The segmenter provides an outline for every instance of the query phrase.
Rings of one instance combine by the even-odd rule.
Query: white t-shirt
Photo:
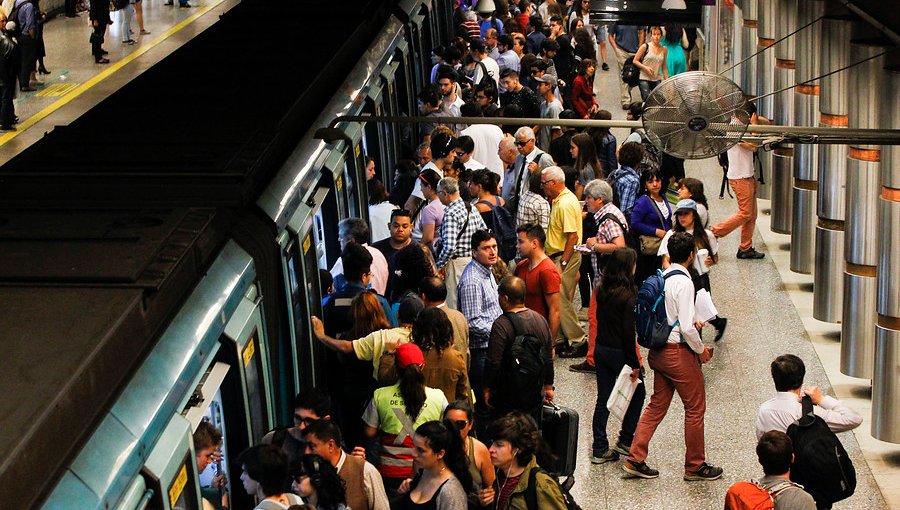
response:
[[[710,245],[710,252],[708,256],[716,255],[718,251],[718,245],[717,240],[710,230],[706,229],[705,231]],[[658,256],[668,256],[667,244],[669,239],[674,232],[673,230],[669,230],[661,241],[659,250],[658,251]],[[709,268],[706,266],[705,261],[701,262],[700,257],[695,256],[694,258],[693,267],[697,273],[701,275],[709,272]]]
[[[371,270],[373,274],[370,283],[371,288],[375,290],[379,295],[384,296],[389,275],[389,269],[387,261],[381,251],[367,244],[363,245],[372,256],[373,260]],[[339,256],[337,261],[330,271],[333,278],[336,278],[343,273],[343,265],[342,260]]]
[[[498,125],[476,124],[463,129],[459,134],[471,137],[474,143],[475,148],[472,158],[483,163],[485,167],[503,177],[504,164],[500,159],[498,153],[499,144],[502,140],[504,135],[502,130]]]
[[[496,90],[499,90],[500,69],[498,63],[494,59],[489,56],[487,56],[480,61],[483,65],[489,77],[494,81]],[[482,79],[482,72],[481,67],[476,64],[473,80],[476,84],[480,83]],[[499,97],[498,99],[498,105],[499,103]]]
[[[744,148],[738,144],[730,148],[727,152],[729,164],[727,175],[727,179],[741,179],[754,177],[753,152]]]
[[[421,179],[416,178],[414,186],[411,195],[416,197],[422,200],[426,200],[421,189]],[[426,165],[424,165],[420,172],[430,169],[436,171],[440,178],[443,178],[443,174],[442,170],[435,165],[433,161],[429,161]],[[373,243],[375,242],[373,232]]]
[[[369,206],[370,229],[372,244],[390,237],[390,232],[389,227],[391,212],[399,207],[387,201],[381,203]]]

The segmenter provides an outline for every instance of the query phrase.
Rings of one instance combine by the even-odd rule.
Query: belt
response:
[[[688,343],[681,342],[683,343],[671,343],[667,342],[664,348],[666,349],[670,349],[674,350],[679,348],[682,347],[690,347],[686,344]]]
[[[553,259],[562,255],[565,252],[560,251],[550,255],[547,256],[552,259]]]

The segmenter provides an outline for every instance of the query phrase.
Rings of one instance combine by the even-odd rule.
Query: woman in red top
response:
[[[591,114],[595,112],[599,109],[594,97],[593,87],[594,75],[596,67],[595,61],[591,59],[583,59],[580,64],[577,75],[572,86],[571,97],[572,104],[579,118],[585,119],[589,119]]]

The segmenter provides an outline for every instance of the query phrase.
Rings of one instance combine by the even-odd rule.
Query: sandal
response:
[[[102,58],[95,60],[95,63],[100,64],[106,64],[110,63],[110,60],[107,58]]]

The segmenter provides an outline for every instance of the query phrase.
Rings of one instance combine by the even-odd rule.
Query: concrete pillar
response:
[[[743,19],[742,26],[741,37],[743,53],[740,60],[745,59],[757,51],[757,27],[758,23],[757,18],[757,0],[745,0],[742,12]],[[753,97],[757,95],[757,58],[755,57],[740,65],[740,85],[746,96]]]
[[[872,436],[880,440],[900,444],[900,275],[900,201],[900,146],[884,146],[881,155],[881,187],[878,201],[879,211],[878,237],[880,242],[877,283],[877,316],[872,406]],[[881,109],[881,127],[899,129],[900,125],[900,101],[896,101],[896,94],[900,87],[900,65],[885,69],[881,98],[894,98]]]
[[[795,272],[806,274],[812,273],[814,264],[816,219],[818,146],[811,144],[799,144],[794,147],[793,170],[793,209],[791,231],[791,248],[790,269]],[[797,36],[795,82],[800,84],[820,76],[821,32],[821,23],[817,22],[800,31]],[[817,82],[809,85],[800,85],[794,89],[794,120],[796,126],[816,126],[818,122],[819,99],[820,87]],[[824,13],[824,2],[820,0],[799,0],[797,26],[804,26],[817,19]]]
[[[846,181],[844,293],[842,323],[841,372],[853,377],[873,378],[875,352],[876,296],[876,278],[878,259],[878,236],[872,235],[877,229],[877,210],[880,176],[880,147],[858,143],[849,145]],[[850,74],[849,125],[851,129],[879,128],[880,109],[887,106],[882,101],[891,101],[894,95],[881,97],[880,83],[883,77],[884,57],[879,57],[859,65]],[[850,62],[859,62],[883,52],[885,48],[881,43],[856,38],[850,44]]]
[[[845,190],[847,147],[843,145],[823,145],[818,148],[817,216],[818,220],[816,228],[813,317],[821,321],[835,323],[841,321],[843,298],[843,274]],[[819,108],[820,114],[819,125],[838,129],[848,127],[848,117],[849,71],[822,78],[820,82]],[[827,18],[822,21],[822,33],[819,42],[821,48],[820,69],[830,71],[849,65],[849,49],[853,22],[847,18]]]
[[[783,146],[773,151],[771,194],[771,230],[783,234],[791,234],[793,192],[792,187],[794,150],[793,146]],[[793,35],[777,44],[773,49],[775,53],[774,80],[774,90],[781,90],[795,85],[796,49],[797,36]],[[776,40],[780,40],[796,30],[798,13],[797,0],[776,0],[776,27],[775,34]],[[794,124],[794,93],[792,89],[773,96],[774,122],[778,125],[790,126]]]
[[[757,51],[772,46],[775,40],[776,22],[776,0],[758,0]],[[770,48],[756,57],[757,63],[757,95],[761,96],[774,92],[775,50]],[[759,156],[765,183],[759,186],[758,197],[764,199],[771,199],[773,155],[770,151],[759,151]],[[774,119],[774,96],[769,96],[756,102],[759,115],[769,119]]]

